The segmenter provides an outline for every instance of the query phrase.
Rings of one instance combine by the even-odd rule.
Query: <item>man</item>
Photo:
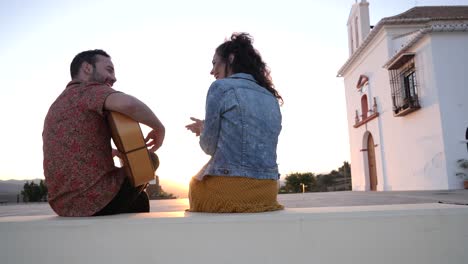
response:
[[[150,151],[154,152],[162,145],[165,134],[165,128],[149,107],[134,97],[115,90],[111,88],[116,81],[113,64],[109,55],[104,50],[89,50],[77,54],[71,63],[70,70],[72,80],[51,106],[45,119],[43,134],[43,147],[44,157],[43,166],[46,183],[48,187],[49,203],[53,210],[60,216],[88,216],[138,212],[149,212],[149,200],[143,186],[132,187],[123,168],[116,168],[113,161],[113,151],[111,145],[111,133],[105,116],[108,111],[119,112],[128,116],[138,122],[149,126],[152,130],[145,139]]]

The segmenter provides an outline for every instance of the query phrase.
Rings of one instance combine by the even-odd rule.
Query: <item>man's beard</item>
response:
[[[106,80],[106,78],[105,78],[97,72],[96,68],[93,65],[93,73],[92,73],[90,81],[93,82],[102,83],[104,84]]]
[[[94,65],[93,68],[93,73],[92,73],[90,81],[108,85],[108,86],[112,87],[113,83],[109,82],[106,78],[99,74],[96,69]]]

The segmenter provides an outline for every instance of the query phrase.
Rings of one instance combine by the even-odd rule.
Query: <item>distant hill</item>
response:
[[[0,202],[16,203],[18,198],[18,194],[20,194],[23,189],[23,187],[26,182],[30,182],[32,181],[38,184],[41,180],[45,180],[43,179],[32,179],[27,180],[0,180]],[[21,197],[20,200],[22,199]]]
[[[9,180],[3,181],[5,180],[0,180],[0,194],[15,194],[15,195],[21,192],[26,181],[27,182],[34,181],[35,183],[39,183],[41,179],[34,179],[32,180]]]
[[[33,181],[38,184],[41,179],[34,179],[32,180],[0,180],[0,201],[16,202],[16,196],[20,193],[23,188],[25,182],[28,181],[28,182]],[[165,179],[161,179],[160,183],[162,187],[167,193],[171,193],[179,198],[186,198],[188,191],[188,186],[181,185],[180,183],[175,182]]]

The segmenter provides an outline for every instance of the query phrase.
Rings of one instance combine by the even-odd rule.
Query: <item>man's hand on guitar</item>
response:
[[[122,153],[120,152],[116,149],[112,149],[112,156],[113,158],[117,156],[118,158],[123,159]]]
[[[154,152],[161,147],[162,144],[164,139],[164,131],[163,133],[159,133],[155,130],[151,130],[153,131],[149,132],[145,139],[146,145],[149,149],[149,151]]]

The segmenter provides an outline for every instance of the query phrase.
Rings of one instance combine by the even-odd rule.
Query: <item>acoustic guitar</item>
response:
[[[142,185],[154,179],[155,179],[155,171],[159,165],[159,159],[155,153],[148,151],[139,123],[127,116],[117,112],[108,112],[108,121],[114,143],[118,150],[122,155],[121,162],[131,183],[134,187]]]

